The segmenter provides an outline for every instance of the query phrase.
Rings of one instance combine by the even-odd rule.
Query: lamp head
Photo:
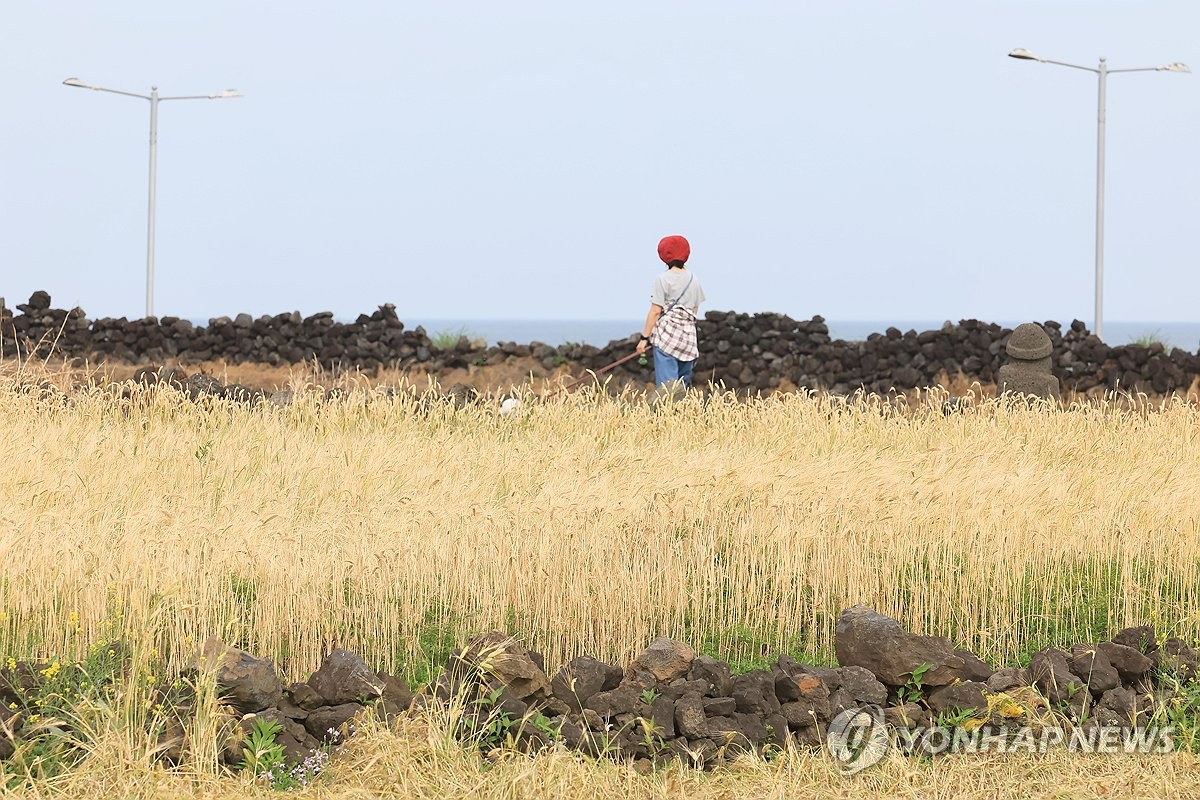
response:
[[[1180,62],[1175,62],[1158,67],[1157,69],[1161,71],[1168,71],[1184,73],[1190,73],[1191,71],[1187,65]]]
[[[76,77],[71,77],[63,80],[64,85],[82,88],[95,88],[95,87]]]
[[[242,97],[244,96],[238,91],[234,89],[228,89],[221,92],[208,95],[209,99],[231,98]]]
[[[1009,52],[1009,57],[1024,60],[1044,61],[1044,58],[1035,55],[1023,48],[1017,48]]]

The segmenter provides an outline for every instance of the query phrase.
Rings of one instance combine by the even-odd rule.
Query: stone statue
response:
[[[1007,354],[1010,361],[999,369],[999,393],[1007,392],[1046,399],[1060,399],[1060,388],[1058,379],[1052,374],[1051,360],[1052,344],[1050,338],[1041,326],[1035,323],[1023,323],[1013,330],[1007,344]]]

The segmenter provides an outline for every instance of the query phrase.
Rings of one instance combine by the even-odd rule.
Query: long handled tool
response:
[[[645,353],[634,352],[614,362],[596,370],[592,371],[586,376],[559,387],[554,393],[570,390],[592,377],[597,376],[628,362],[637,357]]]

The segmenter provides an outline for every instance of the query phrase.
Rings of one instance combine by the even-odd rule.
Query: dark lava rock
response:
[[[972,681],[965,681],[960,683],[939,687],[931,691],[928,696],[928,702],[931,709],[938,713],[956,711],[987,711],[988,707],[987,699],[984,694],[985,684]]]
[[[342,648],[337,648],[326,656],[318,670],[311,675],[307,684],[325,700],[324,705],[334,706],[354,702],[361,703],[382,697],[385,682],[373,671],[362,658]]]
[[[614,689],[619,685],[622,675],[622,670],[590,657],[580,656],[572,660],[555,675],[551,682],[551,690],[554,696],[576,711],[581,711],[591,697],[600,692]]]
[[[318,739],[335,742],[341,741],[346,735],[352,735],[354,730],[347,730],[343,735],[342,726],[351,722],[355,715],[363,710],[363,705],[356,703],[346,703],[333,706],[322,707],[311,712],[304,722],[304,726],[310,734]]]
[[[843,611],[837,622],[835,644],[838,662],[843,666],[864,666],[883,683],[893,687],[904,686],[910,679],[911,673],[926,663],[934,667],[923,674],[922,683],[926,686],[946,685],[964,678],[967,671],[965,661],[955,653],[948,640],[943,637],[917,635],[904,631],[897,620],[860,605]]]
[[[212,638],[205,643],[200,658],[202,668],[215,670],[217,685],[225,701],[243,714],[258,712],[277,706],[282,698],[282,686],[273,662],[267,659],[259,659],[243,651],[228,647],[218,639]]]

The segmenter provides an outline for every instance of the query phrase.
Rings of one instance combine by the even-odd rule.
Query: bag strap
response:
[[[691,275],[687,283],[674,301],[669,302],[662,313],[656,321],[652,330],[652,336],[656,333],[658,328],[663,324],[669,314],[678,304],[690,286],[695,276]]]
[[[690,275],[689,280],[675,300],[670,302],[664,312],[665,313],[670,311],[673,307],[677,305],[690,287],[691,284],[694,279],[694,275]]]

